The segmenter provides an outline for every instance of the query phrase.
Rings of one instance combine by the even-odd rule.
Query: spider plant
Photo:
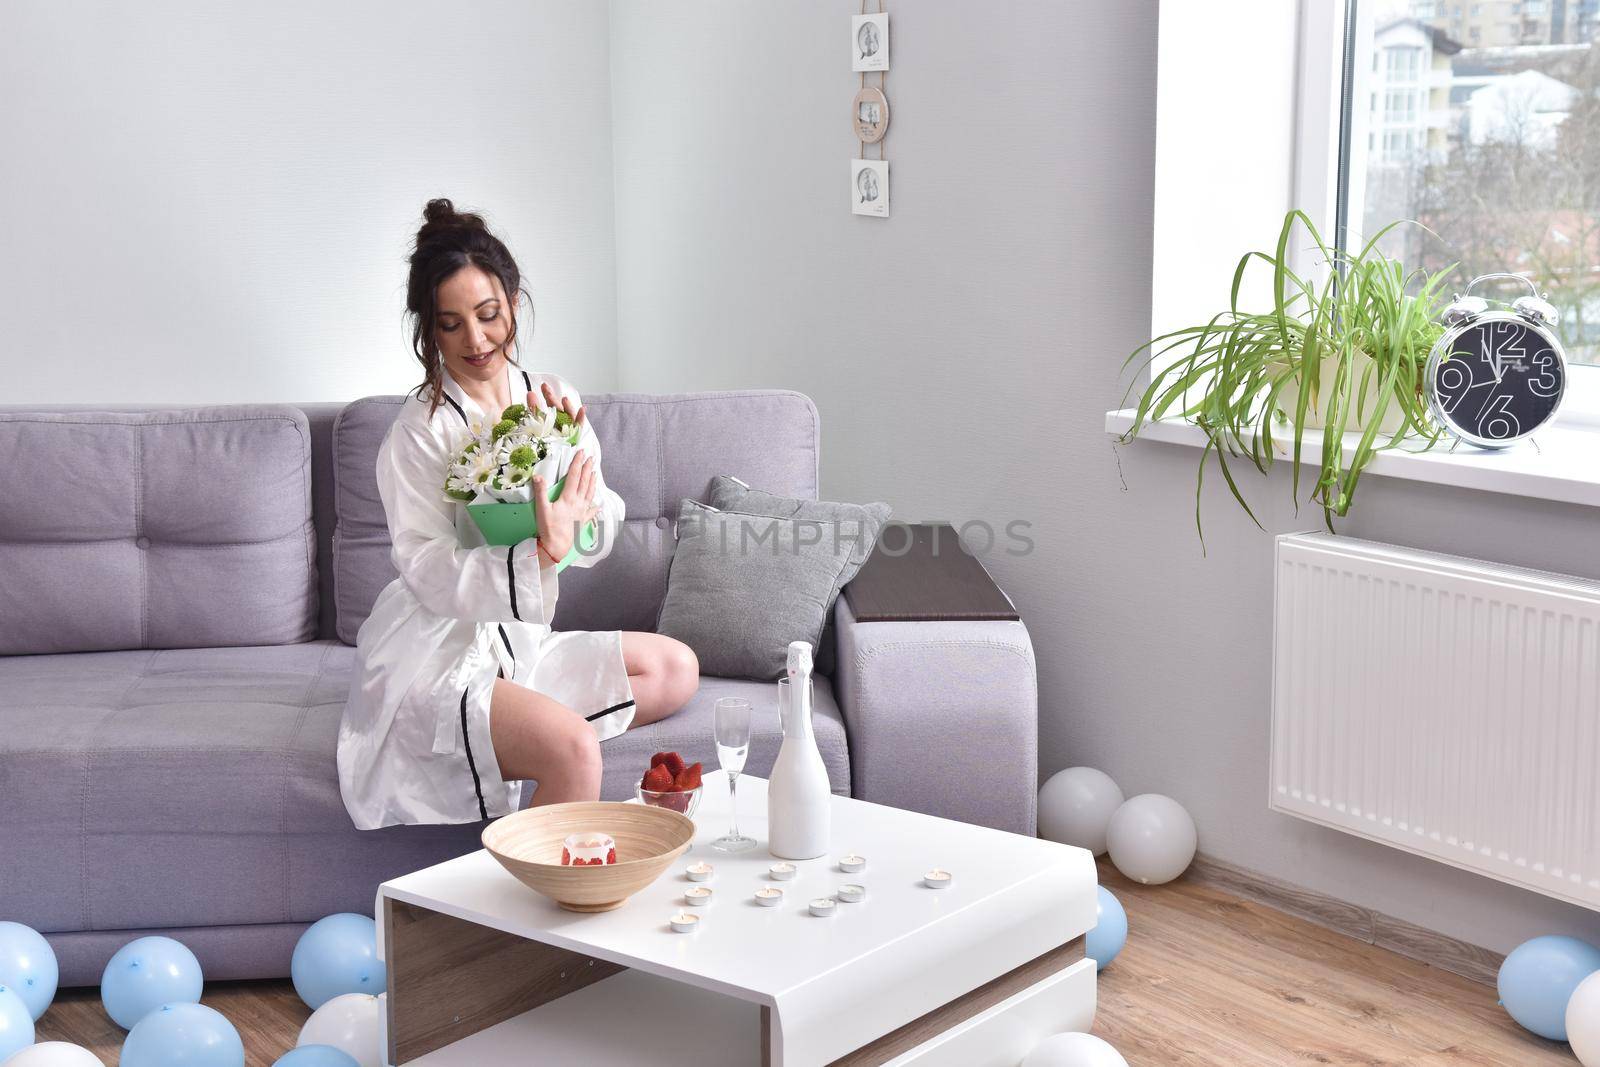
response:
[[[1321,426],[1320,469],[1306,499],[1321,506],[1327,529],[1350,508],[1361,473],[1378,451],[1420,440],[1422,451],[1436,443],[1441,433],[1429,416],[1423,381],[1427,355],[1443,329],[1436,320],[1452,265],[1436,273],[1410,271],[1377,249],[1378,241],[1402,222],[1386,225],[1356,253],[1328,247],[1302,210],[1286,215],[1274,252],[1247,252],[1235,269],[1228,308],[1205,323],[1169,332],[1139,347],[1125,362],[1124,371],[1143,355],[1140,372],[1162,360],[1139,397],[1133,424],[1119,439],[1131,442],[1152,419],[1175,418],[1192,422],[1207,435],[1196,485],[1196,524],[1202,540],[1200,498],[1207,462],[1213,457],[1231,493],[1258,527],[1262,526],[1235,480],[1235,466],[1244,459],[1265,475],[1280,452],[1292,457],[1291,495],[1298,514],[1306,429]],[[1244,311],[1239,304],[1243,281],[1254,260],[1272,272],[1273,307],[1264,311]],[[1288,266],[1289,245],[1297,223],[1306,229],[1326,269],[1324,278],[1302,277]],[[1351,447],[1345,433],[1359,434]]]

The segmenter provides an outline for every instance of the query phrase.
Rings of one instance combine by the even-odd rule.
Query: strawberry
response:
[[[644,790],[656,792],[671,791],[673,784],[673,780],[671,774],[663,764],[652,767],[646,774],[642,784]]]
[[[566,847],[563,847],[561,855],[561,865],[571,865],[571,859],[569,851]]]
[[[664,752],[658,752],[651,757],[650,765],[652,768],[666,762],[668,753]]]
[[[608,864],[615,864],[617,861],[615,847],[608,850],[605,862]]]
[[[674,778],[674,789],[685,791],[701,787],[703,770],[701,763],[696,762],[685,769]]]
[[[675,780],[683,771],[685,767],[684,761],[678,753],[674,752],[666,752],[664,763]]]

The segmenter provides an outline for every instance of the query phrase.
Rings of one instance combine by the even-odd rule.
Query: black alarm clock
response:
[[[1556,417],[1567,388],[1567,368],[1564,350],[1554,328],[1560,319],[1554,307],[1539,296],[1532,282],[1520,275],[1490,274],[1473,279],[1464,295],[1455,296],[1442,317],[1447,328],[1429,354],[1424,381],[1433,417],[1452,435],[1482,448],[1504,448],[1531,435]],[[1492,278],[1511,278],[1527,283],[1533,294],[1516,299],[1508,310],[1491,310],[1486,299],[1470,295],[1474,285]]]

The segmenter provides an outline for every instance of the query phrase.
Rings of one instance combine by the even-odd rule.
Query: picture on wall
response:
[[[888,13],[884,12],[860,15],[852,17],[852,71],[888,71],[889,65]]]
[[[853,159],[851,163],[851,193],[852,213],[880,217],[889,217],[889,180],[888,161],[882,160]]]

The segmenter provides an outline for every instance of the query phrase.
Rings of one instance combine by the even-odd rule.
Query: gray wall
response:
[[[457,5],[415,2],[282,0],[260,5],[149,0],[128,4],[78,0],[9,0],[0,39],[0,314],[7,334],[0,365],[12,403],[319,401],[401,392],[421,380],[402,322],[407,248],[429,196],[483,209],[520,262],[539,304],[531,362],[565,374],[587,391],[615,386],[615,295],[607,5],[586,0],[483,0]]]
[[[904,519],[1030,520],[1036,549],[1025,557],[989,552],[984,560],[1024,613],[1039,652],[1043,772],[1079,763],[1104,767],[1129,792],[1169,792],[1193,811],[1206,853],[1503,951],[1534,933],[1565,930],[1600,939],[1595,914],[1266,810],[1272,545],[1217,489],[1205,493],[1207,557],[1194,536],[1194,449],[1139,443],[1117,449],[1101,431],[1103,412],[1120,404],[1119,363],[1145,337],[1150,310],[1156,4],[967,3],[960,0],[902,0],[891,9],[891,219],[852,217],[847,208],[848,105],[858,83],[844,52],[853,0],[676,4],[614,0],[612,14],[620,365],[624,386],[647,391],[789,385],[816,398],[824,419],[823,492],[834,499],[887,499]],[[1346,533],[1581,574],[1600,575],[1600,513],[1369,478]],[[1254,494],[1274,531],[1315,528],[1317,513],[1291,514],[1284,471]],[[1222,298],[1229,279],[1199,278]]]

